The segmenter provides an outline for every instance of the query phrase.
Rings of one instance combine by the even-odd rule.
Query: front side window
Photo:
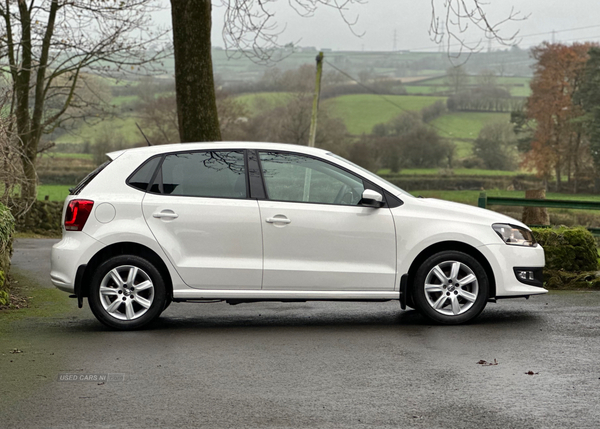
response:
[[[202,197],[227,198],[247,198],[247,190],[244,156],[242,151],[206,151],[198,152],[171,154],[165,157],[159,176],[163,179],[161,192],[168,195]]]
[[[305,202],[326,204],[349,205],[353,206],[358,204],[365,188],[362,180],[352,174],[325,162],[299,154],[270,152],[260,152],[260,160],[268,198],[272,200],[296,202]]]

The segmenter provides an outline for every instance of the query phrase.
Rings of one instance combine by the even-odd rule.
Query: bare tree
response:
[[[23,161],[25,155],[22,151],[22,146],[18,136],[15,131],[15,116],[7,113],[0,115],[0,202],[11,209],[13,215],[18,216],[26,212],[34,201],[26,201],[17,197],[20,189],[27,186],[27,179],[24,174]],[[10,105],[12,97],[12,93],[9,86],[3,84],[4,88],[0,94],[0,111],[5,112],[10,110]]]
[[[445,84],[449,86],[455,95],[456,94],[460,93],[465,87],[468,83],[469,77],[467,73],[462,65],[452,66],[447,69],[447,74],[445,80]]]
[[[43,134],[50,132],[61,123],[67,113],[83,101],[79,90],[89,85],[84,73],[105,74],[135,72],[160,56],[160,52],[148,50],[149,43],[159,42],[162,33],[153,33],[144,29],[149,28],[149,12],[158,9],[158,3],[154,0],[123,0],[117,1],[79,0],[2,0],[0,4],[0,26],[3,36],[0,40],[0,51],[6,61],[1,71],[10,75],[12,92],[10,113],[15,115],[15,128],[21,155],[23,171],[27,179],[21,191],[22,197],[32,202],[36,197],[35,163]]]
[[[432,13],[429,33],[432,40],[439,44],[445,44],[451,59],[457,59],[465,52],[469,55],[474,52],[479,52],[483,47],[483,40],[493,40],[505,46],[515,46],[518,42],[518,31],[507,35],[501,34],[502,25],[512,21],[519,21],[527,19],[529,15],[523,15],[512,7],[508,14],[495,21],[490,19],[486,10],[490,3],[482,0],[430,0]],[[473,27],[484,36],[472,42],[465,40],[468,30]],[[454,47],[456,52],[451,53]]]

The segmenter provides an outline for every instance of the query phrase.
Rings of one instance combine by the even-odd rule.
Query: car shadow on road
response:
[[[397,310],[363,311],[300,311],[296,308],[284,311],[271,309],[249,310],[230,312],[204,314],[200,311],[196,314],[173,312],[162,316],[144,328],[145,331],[175,331],[213,329],[217,328],[224,329],[274,328],[316,327],[326,328],[389,327],[394,329],[414,327],[441,326],[431,322],[416,311],[410,309],[406,311]],[[513,326],[520,329],[540,323],[540,316],[520,309],[510,310],[504,308],[502,311],[486,310],[478,318],[463,326],[467,329],[471,327],[480,327],[505,329]],[[70,329],[87,332],[100,331],[112,331],[94,320],[79,319],[68,324]]]

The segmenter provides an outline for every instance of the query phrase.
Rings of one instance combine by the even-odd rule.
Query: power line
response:
[[[371,93],[380,97],[390,104],[403,111],[407,113],[411,113],[412,111],[404,108],[383,95],[372,88],[362,83],[346,72],[340,69],[332,64],[328,61],[324,60],[327,64],[337,71],[350,79],[360,86],[366,89]],[[441,132],[446,133],[450,135],[453,134],[451,131],[445,130],[431,123],[427,123],[427,125]]]
[[[600,25],[594,25],[590,26],[580,27],[558,30],[554,30],[546,32],[535,33],[523,35],[520,35],[516,38],[521,39],[544,35],[549,35],[561,33],[565,32],[576,31],[595,28],[599,28]],[[472,45],[481,42],[481,40],[477,41],[474,41],[447,45],[448,48],[461,47],[468,45]],[[439,45],[437,46],[432,46],[413,48],[405,49],[409,51],[430,50],[439,49]]]

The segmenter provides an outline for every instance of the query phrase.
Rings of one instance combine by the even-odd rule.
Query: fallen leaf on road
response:
[[[476,363],[483,366],[493,366],[498,365],[498,363],[496,359],[494,359],[494,362],[488,362],[484,360],[481,360]]]
[[[529,375],[539,375],[539,372],[535,372],[535,374],[533,371],[529,371],[524,374]]]

